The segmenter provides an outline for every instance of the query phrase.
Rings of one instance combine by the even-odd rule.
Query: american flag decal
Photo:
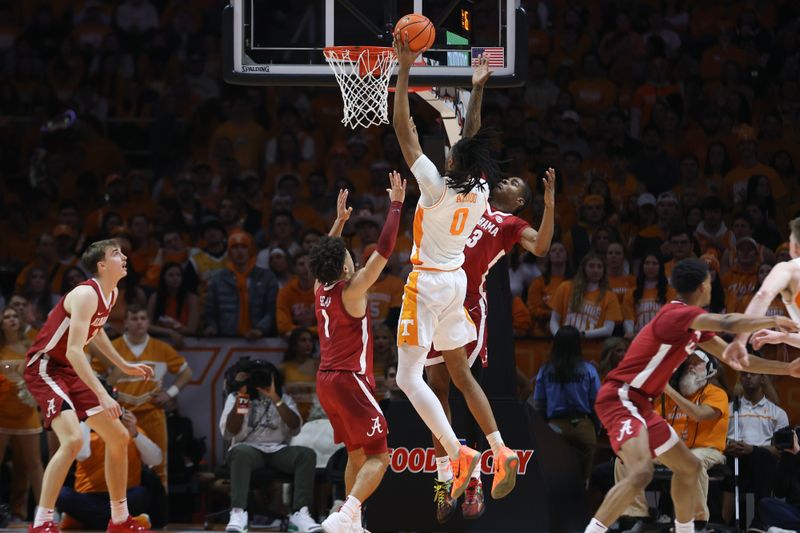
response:
[[[500,68],[504,68],[505,64],[505,51],[504,47],[471,47],[471,65],[475,66],[480,56],[483,55],[487,58],[489,67]]]

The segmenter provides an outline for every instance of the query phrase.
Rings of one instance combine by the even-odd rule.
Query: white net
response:
[[[342,92],[343,104],[343,115],[342,123],[354,129],[359,126],[366,128],[373,125],[388,124],[388,87],[390,78],[397,61],[394,51],[390,48],[337,47],[325,49],[324,54],[327,61],[333,71]]]

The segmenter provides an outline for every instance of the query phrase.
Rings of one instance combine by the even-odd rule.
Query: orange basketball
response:
[[[433,25],[428,18],[420,14],[414,13],[402,16],[395,26],[395,35],[407,33],[408,37],[408,45],[410,50],[417,52],[430,48],[434,42],[435,36],[435,30]]]

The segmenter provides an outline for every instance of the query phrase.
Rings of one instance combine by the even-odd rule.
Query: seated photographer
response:
[[[320,527],[309,514],[309,509],[312,505],[316,465],[316,456],[314,451],[306,447],[288,445],[289,440],[300,432],[302,420],[295,402],[289,395],[283,393],[281,376],[274,365],[265,361],[244,359],[231,369],[234,373],[219,425],[224,438],[232,440],[226,460],[230,470],[231,492],[231,506],[230,519],[225,531],[239,533],[248,530],[247,504],[252,472],[264,467],[294,476],[292,506],[293,512],[289,517],[289,530],[300,532],[322,531]]]
[[[697,480],[698,495],[694,520],[696,530],[702,530],[709,520],[710,513],[707,502],[709,481],[708,470],[714,466],[726,462],[723,453],[725,448],[729,414],[728,399],[724,390],[709,380],[718,372],[718,361],[700,350],[696,350],[675,372],[671,381],[665,389],[665,397],[663,403],[657,400],[656,409],[666,420],[691,451],[702,463],[704,468]],[[641,492],[623,515],[631,517],[645,518],[650,516],[644,492]],[[627,470],[621,460],[615,462],[615,482],[627,476]]]
[[[800,428],[784,428],[775,433],[774,445],[781,451],[774,487],[775,497],[765,497],[756,505],[755,515],[748,531],[765,531],[771,528],[777,528],[796,531],[800,530],[800,445],[798,441],[798,432]]]
[[[104,475],[105,443],[96,433],[92,432],[87,424],[81,423],[83,434],[83,445],[77,456],[74,487],[62,487],[57,502],[57,507],[62,514],[61,529],[78,529],[105,530],[111,516],[108,489]],[[152,467],[160,464],[163,460],[162,450],[137,427],[137,417],[130,411],[124,410],[120,419],[131,436],[128,447],[128,475],[127,502],[130,512],[134,519],[146,529],[150,529],[151,523],[148,513],[159,494],[153,494],[142,483],[142,464]],[[161,486],[154,472],[152,476],[156,486]],[[159,523],[156,527],[163,527],[164,523]],[[161,489],[161,497],[165,496]]]
[[[734,440],[734,410],[735,404],[731,403],[731,416],[729,422],[727,447],[725,451],[729,465],[734,463],[734,457],[739,459],[739,474],[740,492],[753,492],[756,505],[763,498],[770,496],[780,454],[776,447],[772,445],[773,435],[780,429],[789,426],[786,412],[767,398],[765,393],[768,377],[763,375],[741,372],[740,379],[743,393],[738,410],[738,440]],[[733,515],[734,503],[734,479],[729,479],[724,494],[722,515],[725,522],[729,524]]]

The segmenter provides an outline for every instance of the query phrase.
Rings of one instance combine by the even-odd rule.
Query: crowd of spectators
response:
[[[0,445],[12,444],[17,469],[12,508],[17,517],[26,515],[20,494],[40,482],[41,465],[26,442],[37,439],[42,427],[17,382],[25,349],[59,297],[87,277],[77,259],[89,241],[116,236],[129,259],[118,302],[108,323],[109,336],[127,341],[131,315],[147,321],[147,334],[179,350],[188,336],[281,337],[289,344],[281,371],[303,417],[314,411],[313,378],[319,358],[308,251],[330,226],[339,189],[348,189],[354,212],[343,233],[357,260],[370,254],[377,239],[386,207],[386,174],[394,169],[411,179],[392,129],[383,126],[349,133],[339,124],[340,96],[331,88],[233,87],[222,82],[220,14],[226,0],[27,0],[0,4],[0,109],[0,173],[0,282],[3,317],[0,352],[7,378],[0,393]],[[548,255],[540,260],[518,249],[508,255],[516,337],[544,340],[575,333],[585,360],[597,364],[600,378],[617,362],[627,343],[674,294],[668,280],[672,267],[684,257],[702,257],[713,270],[713,311],[742,311],[775,262],[789,260],[787,223],[800,211],[800,4],[794,0],[672,0],[564,2],[560,0],[524,0],[530,21],[528,79],[524,87],[486,92],[482,121],[501,132],[494,150],[509,172],[525,179],[536,193],[522,216],[536,228],[543,209],[540,178],[550,165],[557,170],[557,233]],[[413,201],[407,201],[395,255],[369,297],[376,335],[376,375],[390,385],[395,368],[394,333],[412,242]],[[580,443],[591,412],[591,397],[562,412],[536,389],[554,426]],[[436,116],[421,103],[413,111],[419,133],[438,133]],[[564,371],[553,346],[554,367],[535,381],[549,388]],[[787,314],[778,299],[768,313]],[[397,397],[394,387],[383,387],[380,396]],[[747,455],[749,443],[731,452]],[[595,382],[588,369],[583,381]]]

